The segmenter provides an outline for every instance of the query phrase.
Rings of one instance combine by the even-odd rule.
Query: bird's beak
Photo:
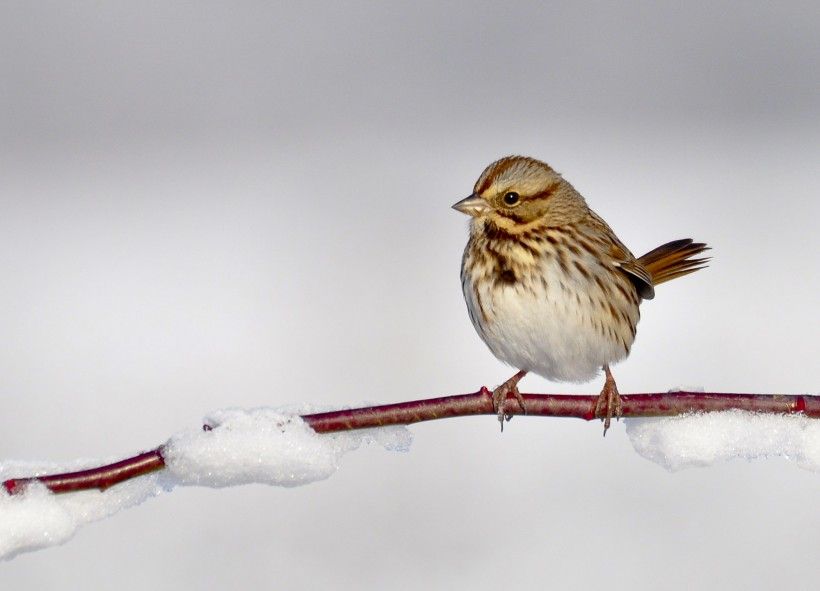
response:
[[[482,197],[474,193],[458,202],[453,205],[453,209],[470,216],[474,217],[478,217],[489,211],[490,207],[486,200]]]

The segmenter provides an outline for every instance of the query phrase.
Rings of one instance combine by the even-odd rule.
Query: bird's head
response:
[[[582,196],[557,172],[544,162],[524,156],[508,156],[494,162],[485,169],[477,180],[472,194],[454,205],[454,209],[473,217],[475,221],[489,222],[498,227],[511,231],[526,229],[536,225],[559,226],[575,222],[583,218],[587,211],[587,206]]]

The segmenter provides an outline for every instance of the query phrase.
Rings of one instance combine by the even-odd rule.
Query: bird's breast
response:
[[[629,281],[614,270],[579,250],[567,249],[562,255],[549,241],[526,243],[482,244],[478,241],[466,250],[462,270],[462,282],[470,316],[476,329],[493,353],[500,359],[519,369],[525,369],[555,380],[566,381],[585,381],[594,377],[602,365],[624,359],[630,350],[639,316],[637,296],[631,294]]]

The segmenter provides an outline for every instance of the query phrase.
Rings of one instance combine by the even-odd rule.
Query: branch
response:
[[[345,410],[303,415],[302,419],[317,433],[325,433],[412,423],[463,416],[480,415],[495,415],[490,391],[485,387],[474,393]],[[622,417],[650,417],[671,416],[694,412],[712,412],[736,409],[762,413],[793,414],[801,413],[810,418],[820,418],[820,396],[705,393],[680,391],[667,393],[622,395]],[[105,466],[69,473],[10,479],[2,483],[9,495],[23,492],[27,483],[36,480],[44,484],[55,494],[90,489],[103,490],[123,481],[163,469],[165,465],[162,446]],[[524,394],[528,416],[567,417],[594,420],[597,395]],[[507,410],[511,414],[522,414],[513,398]]]

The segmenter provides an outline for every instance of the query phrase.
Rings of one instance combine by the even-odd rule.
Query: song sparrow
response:
[[[490,164],[479,177],[472,194],[452,207],[471,216],[470,235],[463,257],[461,275],[463,291],[472,324],[496,357],[520,370],[493,392],[493,404],[503,427],[507,397],[513,395],[525,413],[526,407],[516,384],[530,371],[556,381],[586,382],[603,369],[606,381],[596,403],[595,416],[604,419],[604,435],[612,419],[621,415],[621,401],[609,366],[627,357],[635,337],[641,300],[654,298],[654,286],[703,268],[706,258],[692,258],[709,248],[688,238],[669,242],[636,259],[575,189],[546,163],[527,157],[509,156]]]

